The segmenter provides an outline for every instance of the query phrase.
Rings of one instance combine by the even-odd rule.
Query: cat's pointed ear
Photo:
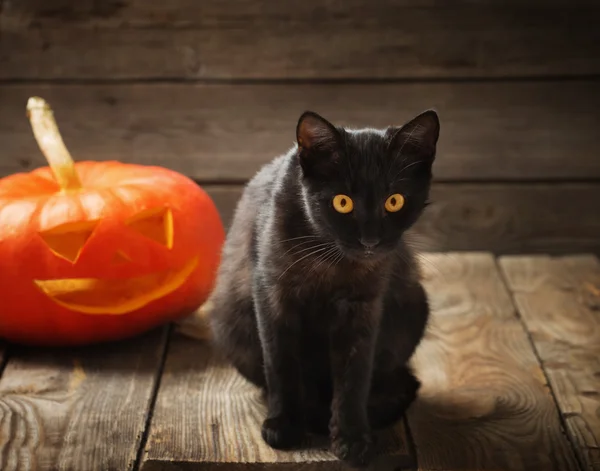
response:
[[[419,158],[433,161],[435,157],[437,144],[440,130],[440,124],[438,116],[436,112],[432,110],[428,110],[418,115],[395,132],[392,138],[392,151],[398,155],[406,155],[411,154],[419,157]]]
[[[338,156],[338,147],[340,135],[336,128],[328,121],[316,113],[310,111],[306,111],[300,116],[296,129],[296,134],[299,153],[299,157],[301,165],[306,174],[324,174],[331,170]]]
[[[304,150],[317,151],[322,151],[333,150],[336,146],[338,137],[338,133],[334,126],[328,121],[316,113],[309,111],[305,111],[301,116],[297,124],[296,133],[298,146]]]

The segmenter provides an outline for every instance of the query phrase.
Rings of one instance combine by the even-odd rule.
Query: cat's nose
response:
[[[360,242],[366,249],[372,249],[376,247],[380,242],[380,238],[376,237],[361,237]]]

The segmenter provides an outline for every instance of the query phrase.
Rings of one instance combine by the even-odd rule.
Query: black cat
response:
[[[262,426],[263,439],[275,449],[300,446],[305,431],[330,432],[332,452],[355,466],[369,463],[372,451],[371,429],[389,426],[398,420],[416,396],[420,384],[406,365],[423,335],[430,310],[413,255],[403,240],[403,233],[414,224],[427,204],[439,131],[439,121],[435,111],[425,111],[400,128],[352,130],[336,127],[315,113],[304,112],[296,127],[297,146],[262,168],[248,184],[240,200],[227,238],[212,301],[211,327],[215,342],[242,375],[265,390],[268,401],[268,415]]]

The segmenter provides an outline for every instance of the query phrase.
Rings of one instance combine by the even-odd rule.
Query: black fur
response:
[[[212,298],[211,326],[215,342],[242,375],[266,391],[268,415],[262,427],[263,437],[273,448],[299,447],[306,431],[330,432],[334,454],[354,465],[368,464],[372,451],[370,429],[393,425],[415,398],[420,384],[406,365],[422,337],[429,314],[428,303],[412,253],[403,240],[403,233],[415,223],[427,203],[440,124],[434,111],[426,111],[400,128],[353,131],[334,126],[314,112],[303,113],[296,128],[298,145],[260,170],[247,186],[240,201],[224,247],[222,261]],[[354,203],[353,211],[344,215],[333,209],[332,198],[339,193],[351,197]],[[387,212],[383,205],[390,194],[402,193],[406,205],[396,213]]]

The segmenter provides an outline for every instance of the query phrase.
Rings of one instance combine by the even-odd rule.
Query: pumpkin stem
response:
[[[74,162],[63,141],[59,130],[53,115],[53,111],[47,102],[43,98],[37,97],[30,97],[27,103],[27,115],[33,130],[34,136],[52,171],[61,189],[65,191],[79,189],[82,187],[81,182],[75,168]]]

